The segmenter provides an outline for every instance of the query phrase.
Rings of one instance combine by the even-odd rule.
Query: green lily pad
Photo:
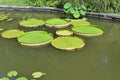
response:
[[[55,19],[50,19],[46,20],[46,21],[45,25],[48,27],[63,28],[64,28],[68,26],[69,26],[69,22],[68,22],[65,20],[57,18],[53,18]]]
[[[18,39],[18,43],[19,41],[22,45],[33,46],[43,45],[48,43],[51,42],[51,41],[53,38],[50,33],[48,33],[45,31],[30,31],[32,32],[28,32],[21,36],[16,39]]]
[[[24,27],[36,27],[44,25],[44,21],[39,19],[26,19],[28,20],[23,20],[19,22],[20,25]]]
[[[7,76],[10,77],[17,76],[18,73],[15,71],[11,71],[7,73]]]
[[[24,34],[24,32],[16,29],[12,30],[9,30],[2,32],[1,36],[4,38],[9,38],[7,39],[14,38],[15,38]]]
[[[20,77],[15,80],[29,80],[25,77]]]
[[[70,24],[74,26],[83,25],[90,25],[90,22],[89,22],[85,20],[72,20],[71,19]]]
[[[73,34],[73,32],[65,29],[61,29],[63,30],[57,30],[56,33],[57,35],[64,36],[68,36]]]
[[[58,49],[65,50],[72,50],[84,47],[85,43],[84,42],[81,38],[75,37],[59,37],[55,39],[51,42],[51,44],[52,46]]]
[[[35,72],[32,74],[33,78],[39,78],[43,76],[44,75],[46,75],[46,73],[40,72]]]
[[[3,14],[1,14],[0,17],[0,21],[2,21],[8,19],[8,16]]]
[[[99,28],[95,27],[95,25],[91,25],[89,26],[81,26],[83,27],[79,26],[73,27],[72,30],[73,30],[75,34],[86,36],[95,36],[103,34],[103,30]]]

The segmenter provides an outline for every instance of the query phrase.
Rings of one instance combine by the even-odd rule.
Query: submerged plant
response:
[[[86,15],[86,11],[87,13],[86,9],[87,10],[85,6],[83,5],[75,5],[67,2],[67,3],[64,4],[64,9],[65,13],[70,14],[72,14],[74,18],[81,18]]]

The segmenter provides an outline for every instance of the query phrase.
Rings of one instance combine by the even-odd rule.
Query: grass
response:
[[[27,5],[26,2],[28,0],[0,0],[0,5],[4,5],[15,6],[23,6]]]

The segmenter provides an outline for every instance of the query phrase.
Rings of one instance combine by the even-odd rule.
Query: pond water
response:
[[[98,37],[89,38],[81,37],[85,40],[86,44],[87,45],[83,48],[79,50],[71,51],[64,51],[53,48],[50,44],[42,46],[36,47],[29,47],[23,46],[18,43],[16,39],[5,39],[1,37],[0,38],[0,74],[1,76],[5,75],[8,71],[14,70],[18,71],[20,77],[21,76],[25,76],[29,78],[31,77],[31,73],[37,71],[41,71],[46,73],[46,76],[42,76],[42,80],[120,80],[120,53],[120,40],[119,42],[120,36],[120,23],[106,20],[92,18],[88,18],[91,23],[94,24],[102,26],[101,28],[105,31],[103,35]],[[18,29],[26,31],[39,30],[46,30],[50,32],[54,33],[55,29],[49,29],[45,27],[39,28],[29,28],[31,29],[24,28],[19,26],[18,22],[23,19],[30,18],[39,18],[46,19],[50,18],[59,17],[63,18],[64,16],[59,14],[47,13],[43,13],[35,12],[37,13],[31,12],[9,12],[9,15],[12,18],[14,18],[14,20],[9,22],[1,21],[0,24],[0,28],[2,28],[5,30],[14,29]],[[8,13],[8,12],[4,12],[4,13]]]

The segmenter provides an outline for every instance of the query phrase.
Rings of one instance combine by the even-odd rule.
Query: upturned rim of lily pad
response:
[[[7,39],[16,38],[20,36],[25,34],[24,31],[18,30],[19,29],[14,29],[12,30],[8,30],[1,33],[1,36],[4,38],[9,38]]]
[[[97,27],[93,27],[95,26],[94,24],[92,28],[92,26],[82,26],[84,27],[77,26],[72,28],[73,32],[78,35],[89,37],[102,35],[104,32],[103,30]]]
[[[40,19],[30,18],[32,19],[23,20],[19,22],[20,26],[26,27],[30,28],[28,27],[36,27],[43,26],[45,24],[44,20]],[[34,22],[35,20],[36,24],[35,23],[31,24],[31,22]],[[30,23],[30,24],[29,25],[29,23]]]
[[[68,27],[71,24],[67,21],[63,19],[60,19],[60,18],[53,18],[53,19],[49,19],[45,21],[45,24],[48,27],[52,28],[53,26],[54,28],[58,28],[59,29],[59,28],[65,28],[65,27]],[[54,22],[54,21],[56,21]],[[55,23],[55,22],[57,22]],[[63,23],[61,24],[61,23]]]
[[[56,33],[58,36],[69,36],[73,34],[73,31],[68,30],[64,29],[59,29],[61,30],[57,30]]]
[[[89,22],[86,20],[72,20],[71,19],[70,24],[74,26],[83,25],[91,25],[90,22]]]
[[[27,32],[23,35],[17,38],[18,42],[22,45],[31,46],[37,46],[44,45],[50,43],[53,39],[52,35],[51,34],[46,32],[47,31],[29,31],[31,32]],[[24,37],[28,36],[27,37],[27,38]],[[29,41],[32,40],[31,42]],[[42,38],[42,42],[41,40]],[[36,41],[34,41],[35,39]],[[45,39],[45,37],[46,37],[46,38]],[[48,39],[47,40],[47,38],[48,38]],[[38,39],[39,40],[37,40],[37,39]]]
[[[85,45],[84,40],[80,38],[72,36],[61,36],[63,37],[58,37],[54,39],[51,43],[52,46],[58,49],[63,50],[72,51],[70,50],[80,49],[84,47]],[[67,44],[66,45],[66,43],[67,43]]]

